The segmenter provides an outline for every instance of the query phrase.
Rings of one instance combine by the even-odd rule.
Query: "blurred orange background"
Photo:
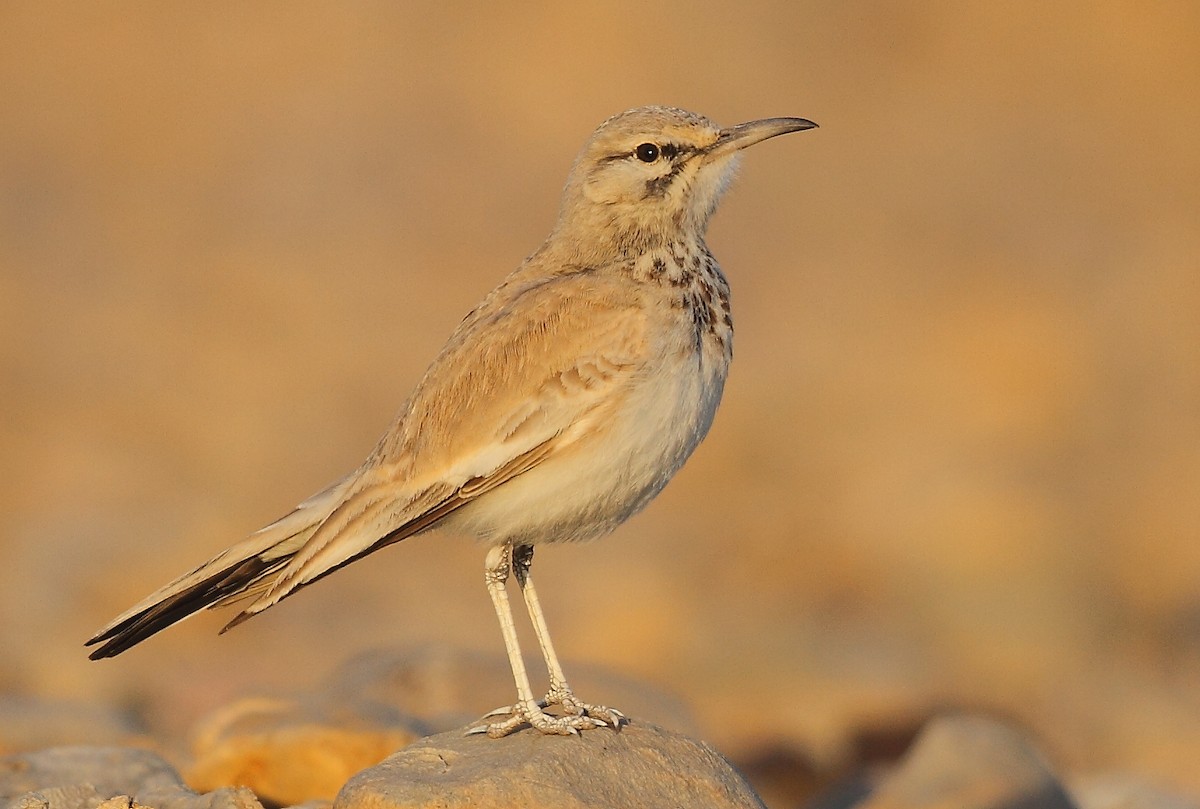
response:
[[[303,688],[365,648],[437,642],[499,652],[501,640],[482,582],[483,549],[441,533],[406,541],[218,639],[221,616],[204,614],[107,663],[87,662],[81,642],[116,613],[357,465],[461,316],[546,236],[574,153],[601,119],[632,106],[658,102],[691,108],[725,124],[782,114],[810,117],[822,128],[753,148],[708,237],[734,288],[737,359],[710,438],[656,504],[604,542],[539,552],[539,585],[560,653],[668,687],[687,698],[707,739],[729,754],[778,743],[835,762],[863,732],[953,704],[989,708],[1020,719],[1068,771],[1123,769],[1200,791],[1200,59],[1200,7],[1193,3],[796,2],[725,4],[665,1],[592,6],[406,3],[6,4],[0,12],[0,599],[0,687],[11,693],[144,705],[152,724],[177,729],[236,692]],[[511,683],[499,680],[478,710],[510,700]]]

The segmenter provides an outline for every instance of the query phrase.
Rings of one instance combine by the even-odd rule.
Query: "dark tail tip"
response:
[[[278,566],[279,562],[265,563],[257,558],[251,558],[229,569],[222,570],[186,589],[172,595],[98,634],[86,642],[85,646],[104,644],[89,654],[89,659],[94,660],[115,656],[197,611],[214,605],[227,596],[241,592],[260,577]],[[224,628],[228,629],[251,616],[244,611]]]
[[[223,634],[239,625],[258,613],[255,612],[243,611],[238,614],[224,626],[219,630],[218,634]]]

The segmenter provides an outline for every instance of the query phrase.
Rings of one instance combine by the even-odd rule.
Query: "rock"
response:
[[[1198,809],[1200,802],[1168,791],[1131,775],[1109,774],[1073,781],[1070,785],[1071,794],[1082,809]]]
[[[201,723],[195,734],[193,766],[188,770],[188,782],[198,789],[207,790],[236,785],[250,787],[260,798],[283,807],[315,800],[331,800],[352,775],[379,762],[421,735],[416,725],[395,711],[376,706],[371,710],[332,705],[316,696],[301,701],[259,698],[242,699],[217,711]]]
[[[149,809],[263,809],[254,795],[247,789],[223,789],[205,794],[198,794],[187,788],[177,772],[161,757],[147,750],[98,747],[64,747],[0,757],[0,795],[6,799],[5,809],[124,809],[135,803]]]
[[[90,785],[83,784],[65,787],[54,787],[25,793],[9,800],[4,805],[6,809],[51,809],[98,809],[103,806],[107,809],[122,809],[121,802],[128,806],[130,800],[126,795],[106,800]]]
[[[593,729],[572,737],[546,736],[528,729],[499,740],[465,733],[465,728],[425,738],[351,779],[337,796],[333,809],[403,809],[413,807],[496,809],[520,806],[529,809],[582,809],[586,807],[624,807],[685,809],[689,807],[763,809],[761,800],[727,761],[706,744],[636,720],[617,731]]]
[[[823,774],[812,759],[803,750],[787,742],[777,741],[773,743],[762,745],[750,753],[744,753],[735,759],[736,765],[747,781],[751,783],[763,801],[769,806],[807,806],[812,798],[823,785]]]
[[[1075,809],[1075,805],[1040,755],[1020,733],[998,722],[979,716],[955,715],[935,719],[923,730],[901,763],[857,809],[951,809],[956,806],[976,809]]]

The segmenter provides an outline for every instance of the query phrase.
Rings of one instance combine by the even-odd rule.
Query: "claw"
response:
[[[615,709],[599,705],[593,705],[580,701],[574,694],[570,688],[563,684],[552,688],[540,705],[555,704],[560,705],[567,714],[592,720],[594,727],[610,727],[615,730],[619,729],[622,723],[626,719],[623,713]]]
[[[589,717],[601,722],[606,726],[611,726],[612,729],[617,730],[620,728],[623,722],[627,721],[624,715],[618,710],[601,706],[584,706],[586,712]]]

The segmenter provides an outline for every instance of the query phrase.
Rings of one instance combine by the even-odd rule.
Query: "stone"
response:
[[[317,695],[303,700],[256,698],[243,699],[221,708],[200,723],[194,734],[194,762],[187,772],[189,784],[202,791],[235,785],[249,787],[265,801],[286,807],[314,800],[332,800],[344,783],[354,774],[377,763],[420,736],[417,726],[398,713],[379,706],[351,708],[327,703]]]
[[[132,748],[94,747],[62,747],[0,757],[0,795],[4,800],[4,809],[126,809],[135,805],[152,809],[263,809],[249,789],[231,787],[201,795],[187,788],[178,773],[164,759],[150,751]]]
[[[352,778],[336,797],[333,809],[403,809],[421,807],[492,809],[523,807],[527,809],[583,809],[587,807],[636,807],[640,809],[704,807],[708,809],[764,809],[761,800],[726,759],[702,742],[634,720],[619,730],[593,729],[571,737],[549,736],[527,729],[499,740],[465,733],[466,727],[425,738]]]
[[[965,807],[976,809],[1077,809],[1062,785],[1038,752],[1021,733],[992,719],[970,715],[952,715],[934,719],[922,731],[895,771],[888,775],[864,802],[854,804],[856,809],[954,809]]]
[[[1081,809],[1199,809],[1200,803],[1194,796],[1190,798],[1169,791],[1159,786],[1132,775],[1111,773],[1074,780],[1069,784],[1070,792]]]

